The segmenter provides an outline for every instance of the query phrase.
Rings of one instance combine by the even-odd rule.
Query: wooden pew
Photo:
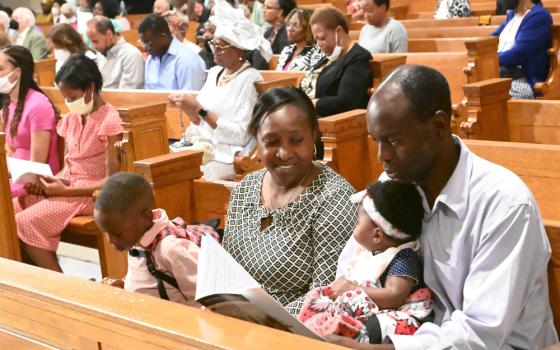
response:
[[[338,346],[247,322],[140,294],[126,291],[4,259],[0,259],[0,346],[4,349],[74,349],[84,350],[98,349],[196,349],[203,350],[264,348],[274,350],[291,348],[342,349]]]
[[[54,86],[55,78],[55,68],[56,60],[53,58],[47,58],[41,60],[35,61],[35,80],[39,86]]]
[[[407,29],[408,39],[429,38],[453,38],[476,37],[489,37],[499,26],[466,26],[462,27],[458,26],[453,26],[451,27],[436,27],[414,28]],[[354,40],[358,40],[360,31],[358,30],[350,30],[350,37]]]
[[[560,119],[558,115],[560,111],[560,100],[510,100],[509,92],[511,80],[498,78],[482,81],[464,86],[468,119],[460,125],[462,130],[469,138],[475,139],[549,144],[560,144]]]

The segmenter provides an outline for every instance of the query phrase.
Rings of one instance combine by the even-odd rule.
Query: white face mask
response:
[[[59,61],[61,65],[68,60],[68,59],[71,55],[72,54],[68,51],[63,49],[54,49],[54,57],[58,63]]]
[[[85,103],[85,92],[84,94],[81,98],[74,101],[70,102],[66,99],[65,98],[65,103],[67,107],[71,113],[76,113],[82,115],[86,115],[90,113],[92,111],[93,107],[93,91],[92,94],[91,100],[87,103]]]
[[[59,15],[60,11],[60,8],[56,7],[52,7],[51,9],[51,13],[54,17],[55,16]]]
[[[11,76],[15,71],[15,68],[13,71],[0,78],[0,93],[3,94],[9,94],[13,89],[17,83],[19,79],[17,79],[11,83],[9,79]]]
[[[339,45],[337,33],[335,30],[335,35],[336,45],[333,50],[331,54],[327,57],[329,61],[336,61],[341,56],[342,52],[342,46]]]

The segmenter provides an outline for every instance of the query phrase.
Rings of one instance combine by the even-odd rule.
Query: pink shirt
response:
[[[171,301],[197,307],[202,307],[195,300],[197,273],[197,261],[200,248],[193,242],[188,239],[180,238],[173,235],[168,235],[157,244],[153,255],[156,269],[175,278],[180,290],[164,282],[169,299]],[[159,298],[156,279],[148,271],[145,258],[141,257],[133,257],[128,255],[128,271],[124,282],[126,290],[151,295]],[[166,212],[162,209],[154,209],[154,224],[151,229],[144,233],[136,247],[145,248],[149,246],[159,232],[168,226],[173,230],[175,226],[168,218]]]
[[[33,132],[40,131],[50,131],[51,137],[47,162],[50,166],[54,175],[60,170],[58,153],[56,127],[56,116],[52,105],[45,95],[33,89],[29,89],[26,97],[22,114],[15,137],[11,137],[10,129],[17,103],[11,102],[8,107],[8,118],[5,131],[7,144],[13,151],[13,157],[25,160],[30,160],[31,152],[31,136]],[[25,193],[21,185],[15,184],[11,184],[12,192],[12,196],[19,196]]]

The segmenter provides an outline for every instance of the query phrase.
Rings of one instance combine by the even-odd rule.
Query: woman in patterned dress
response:
[[[121,169],[116,149],[112,145],[122,137],[122,122],[116,108],[106,103],[101,97],[102,78],[95,62],[83,55],[71,57],[56,75],[56,80],[70,113],[57,123],[57,133],[65,139],[66,150],[63,169],[54,177],[42,177],[37,184],[26,184],[26,189],[29,194],[14,200],[17,231],[23,247],[28,256],[38,266],[61,272],[61,268],[57,260],[56,252],[61,233],[73,217],[80,215],[92,215],[93,211],[92,193],[101,188],[107,177]]]
[[[333,282],[335,278],[337,259],[345,243],[350,236],[357,217],[355,207],[349,200],[354,190],[349,183],[333,170],[314,161],[314,141],[318,134],[317,116],[311,101],[303,92],[294,88],[281,87],[269,90],[258,99],[248,130],[256,139],[259,156],[266,168],[246,176],[233,192],[230,201],[223,245],[226,250],[274,297],[293,315],[297,315],[307,292],[313,288]]]

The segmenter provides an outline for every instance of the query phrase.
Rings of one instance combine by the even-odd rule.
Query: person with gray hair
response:
[[[97,62],[103,78],[103,88],[126,89],[140,89],[144,87],[144,61],[140,50],[125,40],[120,34],[115,32],[111,19],[101,16],[95,16],[87,23],[87,35],[94,49],[99,52]]]
[[[35,15],[33,13],[29,8],[19,7],[14,10],[12,17],[19,25],[17,32],[13,38],[13,43],[16,45],[24,46],[31,52],[34,59],[35,60],[46,58],[50,51],[48,43],[45,37],[41,32],[34,29],[36,21]]]
[[[154,2],[153,9],[153,13],[163,15],[171,9],[171,5],[169,1],[167,0],[155,0]]]

